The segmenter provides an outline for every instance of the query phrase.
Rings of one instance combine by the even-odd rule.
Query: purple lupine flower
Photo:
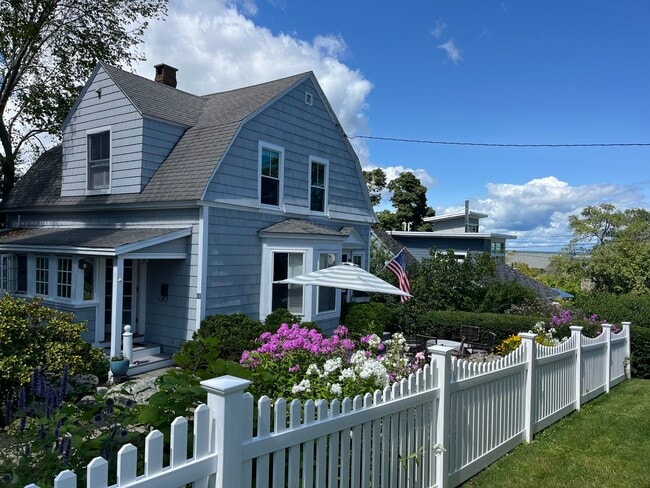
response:
[[[70,366],[66,364],[63,369],[63,373],[61,381],[61,396],[64,397],[67,395],[68,385],[69,367]]]
[[[39,428],[38,437],[42,440],[44,440],[46,436],[45,427],[43,423],[41,423]]]
[[[21,418],[21,419],[19,427],[19,431],[22,432],[25,430],[27,421],[27,417],[26,415]]]
[[[23,409],[25,408],[26,404],[26,391],[24,386],[21,386],[19,390],[18,399],[18,408],[22,410]]]
[[[291,373],[295,373],[299,371],[300,370],[300,366],[299,364],[295,364],[294,366],[288,368],[288,371]]]

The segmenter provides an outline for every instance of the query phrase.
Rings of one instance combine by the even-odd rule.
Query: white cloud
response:
[[[445,30],[447,26],[445,22],[439,20],[435,20],[434,22],[434,26],[431,31],[431,35],[436,38],[440,38]]]
[[[450,39],[446,42],[436,46],[446,52],[447,56],[454,64],[458,64],[462,59],[461,51],[454,43],[453,39]]]
[[[253,0],[244,0],[236,2],[224,0],[203,1],[197,0],[172,0],[169,5],[169,13],[165,21],[152,22],[144,37],[144,53],[147,60],[135,67],[139,75],[153,78],[153,65],[163,62],[178,68],[178,88],[195,94],[207,94],[263,82],[307,71],[314,72],[346,132],[351,135],[367,133],[366,101],[373,84],[359,72],[345,65],[341,59],[347,54],[347,47],[343,38],[337,35],[317,36],[311,42],[288,34],[274,34],[270,30],[255,23],[253,17],[257,10]],[[363,140],[353,139],[353,144],[363,162],[369,159],[367,146]]]
[[[636,188],[612,184],[599,184],[574,186],[553,176],[549,176],[531,180],[523,184],[487,183],[486,188],[488,193],[486,197],[471,201],[471,209],[486,213],[489,217],[481,220],[481,231],[514,233],[519,239],[510,242],[509,247],[523,247],[528,245],[553,251],[558,250],[569,241],[571,233],[567,225],[569,215],[577,215],[584,207],[609,201],[620,208],[627,208],[638,205],[638,201],[643,201],[643,196]],[[439,214],[460,211],[462,207],[437,208]]]

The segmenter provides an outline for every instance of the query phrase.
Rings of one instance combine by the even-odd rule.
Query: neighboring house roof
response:
[[[446,214],[429,217],[424,217],[423,220],[425,222],[439,222],[449,220],[454,220],[460,218],[464,218],[466,215],[464,210],[459,212]],[[468,217],[477,218],[485,218],[489,216],[486,214],[473,211],[469,211]]]
[[[169,201],[195,201],[201,199],[210,180],[242,124],[261,110],[304,80],[314,76],[310,71],[270,82],[200,97],[183,92],[154,81],[101,64],[114,81],[143,115],[158,118],[189,127],[145,187],[140,193],[116,194],[70,197],[61,197],[61,149],[58,147],[44,153],[23,177],[2,204],[2,209],[28,208],[46,205],[82,205],[87,206],[120,203],[151,203]]]
[[[518,237],[512,234],[492,233],[457,232],[439,231],[399,231],[391,230],[389,232],[391,236],[406,237],[423,237],[442,238],[465,239],[515,239]]]
[[[509,282],[510,281],[514,281],[534,291],[540,299],[553,299],[558,297],[558,292],[557,292],[534,279],[512,268],[508,265],[499,263],[497,265],[496,276],[499,281]]]
[[[419,261],[413,255],[405,246],[395,239],[385,231],[375,227],[373,227],[371,231],[372,235],[377,239],[386,250],[394,256],[398,254],[400,251],[404,251],[404,255],[406,260],[407,268],[417,263]]]
[[[308,221],[296,219],[287,219],[260,230],[259,234],[295,234],[340,237],[348,237],[346,233],[326,228],[312,223]]]
[[[96,251],[103,250],[112,254],[135,250],[187,236],[191,234],[191,229],[134,228],[130,229],[102,228],[19,228],[0,231],[0,244],[4,247],[15,245],[23,249],[44,247],[48,250],[56,249],[60,250],[86,248],[92,249]]]
[[[506,255],[506,264],[513,264],[522,263],[527,265],[531,268],[545,270],[549,267],[552,257],[557,253],[550,252],[518,251],[509,251]]]

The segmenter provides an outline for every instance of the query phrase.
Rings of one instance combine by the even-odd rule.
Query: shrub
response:
[[[650,379],[650,328],[631,325],[631,371],[633,376],[639,378]]]
[[[594,313],[606,318],[610,321],[619,323],[623,321],[630,321],[634,325],[650,328],[650,296],[629,294],[619,295],[603,292],[594,292],[576,295],[572,305],[590,315]]]
[[[43,306],[40,300],[24,300],[5,294],[0,297],[0,398],[12,397],[19,387],[29,382],[34,370],[38,369],[48,376],[60,378],[66,367],[70,375],[98,370],[99,366],[106,364],[102,349],[93,347],[80,336],[85,329],[85,323],[75,323],[73,314],[65,313]]]
[[[203,356],[207,354],[232,361],[238,361],[243,350],[250,349],[254,346],[254,341],[264,329],[261,323],[252,319],[245,315],[237,313],[229,315],[225,314],[218,314],[207,317],[202,321],[199,330],[193,333],[191,341],[185,342],[179,351],[188,363],[193,363],[192,367],[186,366],[191,369],[201,369],[206,367],[209,360]]]
[[[351,303],[348,307],[344,322],[349,331],[351,338],[357,338],[369,334],[376,334],[380,336],[387,328],[389,324],[390,314],[389,310],[385,304],[377,302],[370,302],[366,303]]]
[[[289,310],[282,308],[273,311],[267,315],[264,322],[265,330],[277,330],[283,323],[288,324],[301,324],[301,317],[293,314]]]
[[[479,308],[479,312],[498,313],[502,313],[514,306],[520,306],[527,303],[531,303],[535,301],[537,297],[534,291],[514,281],[503,282],[498,281],[490,285]]]
[[[458,338],[461,325],[479,326],[483,332],[491,332],[495,333],[497,341],[501,341],[512,335],[531,330],[537,322],[545,320],[539,317],[499,314],[466,312],[444,311],[431,311],[419,317],[413,330],[409,334],[415,333],[435,336],[441,338]]]

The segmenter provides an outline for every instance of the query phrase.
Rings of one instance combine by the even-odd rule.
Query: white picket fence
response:
[[[556,348],[536,344],[534,333],[521,333],[522,345],[514,352],[499,360],[480,363],[454,359],[451,347],[431,346],[432,362],[414,375],[381,391],[341,401],[275,401],[263,396],[256,405],[251,394],[245,392],[249,381],[229,376],[212,379],[202,383],[208,394],[208,403],[197,408],[195,413],[192,457],[188,457],[188,420],[179,417],[172,425],[170,464],[163,468],[163,436],[158,430],[150,433],[145,443],[144,474],[136,473],[138,450],[131,444],[124,445],[118,454],[116,487],[176,487],[191,483],[196,487],[328,487],[452,487],[460,484],[544,428],[629,376],[630,339],[629,322],[624,322],[621,333],[612,334],[611,325],[603,324],[603,334],[594,339],[582,337],[580,327],[571,327],[571,338]],[[87,467],[87,487],[108,488],[108,462],[96,457]],[[55,478],[54,488],[76,488],[77,482],[75,473],[64,471]]]

